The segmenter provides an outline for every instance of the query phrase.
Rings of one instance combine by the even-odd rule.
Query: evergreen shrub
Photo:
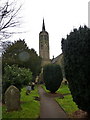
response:
[[[46,89],[52,92],[53,93],[55,93],[58,89],[60,86],[63,79],[63,77],[61,69],[59,65],[53,64],[47,64],[49,65],[45,65],[43,69],[43,79],[45,83]]]

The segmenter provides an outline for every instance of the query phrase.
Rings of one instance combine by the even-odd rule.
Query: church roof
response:
[[[61,54],[57,56],[57,57],[52,59],[51,61],[53,64],[57,62],[60,57],[63,53],[61,53]]]

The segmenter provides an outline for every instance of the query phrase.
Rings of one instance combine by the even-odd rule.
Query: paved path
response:
[[[66,114],[58,104],[53,98],[53,97],[47,94],[41,86],[38,87],[38,88],[40,96],[40,118],[67,118],[67,115]]]

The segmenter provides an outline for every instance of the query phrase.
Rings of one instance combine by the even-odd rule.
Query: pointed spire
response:
[[[45,31],[45,27],[44,18],[43,19],[42,31]]]

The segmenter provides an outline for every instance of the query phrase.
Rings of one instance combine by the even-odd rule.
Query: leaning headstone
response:
[[[10,111],[16,111],[20,109],[20,94],[19,89],[18,89],[14,86],[12,85],[6,90],[5,95],[5,102],[7,109],[8,113]]]

